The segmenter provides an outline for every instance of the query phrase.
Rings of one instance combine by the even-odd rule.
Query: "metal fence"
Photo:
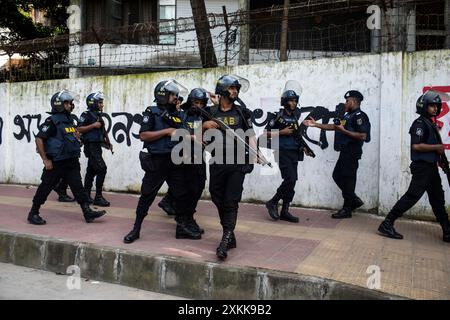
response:
[[[141,23],[114,29],[96,29],[44,39],[38,39],[9,43],[5,41],[0,44],[0,61],[4,62],[0,69],[0,82],[29,81],[95,75],[123,74],[202,67],[202,57],[197,40],[193,16],[159,23]],[[404,50],[410,51],[449,48],[450,44],[448,13],[444,8],[446,1],[401,1],[402,6],[397,8],[383,8],[381,29],[368,29],[367,1],[299,1],[290,6],[287,48],[287,60],[314,58],[328,56],[343,56],[367,53]],[[284,16],[282,6],[268,8],[219,14],[208,14],[207,18],[218,65],[231,65],[280,61],[281,22]],[[172,37],[174,43],[167,43],[167,37]]]

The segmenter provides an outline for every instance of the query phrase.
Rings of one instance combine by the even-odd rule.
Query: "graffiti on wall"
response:
[[[450,108],[449,110],[450,102],[450,86],[435,86],[431,87],[425,86],[427,87],[423,87],[423,93],[431,89],[438,92],[441,98],[442,102],[442,106],[441,111],[437,119],[437,124],[441,131],[442,141],[446,149],[450,149]]]
[[[2,144],[2,140],[3,124],[3,120],[0,116],[0,145]]]
[[[126,144],[129,148],[134,140],[140,141],[138,131],[133,132],[133,126],[138,129],[142,120],[142,114],[138,113],[135,114],[126,112],[112,112],[111,115],[104,113],[102,115],[105,125],[106,131],[111,134],[111,138],[118,144]],[[30,143],[34,139],[43,120],[42,114],[26,114],[24,115],[16,115],[13,120],[15,127],[13,134],[14,138],[19,141],[24,140]],[[335,106],[335,110],[331,111],[327,108],[322,106],[308,106],[300,108],[300,112],[306,115],[306,118],[311,117],[326,124],[330,122],[331,119],[342,116],[344,113],[343,103]],[[314,140],[308,136],[308,127],[301,123],[301,132],[306,140],[318,146],[322,149],[326,149],[329,145],[325,131],[321,129],[319,140]],[[258,108],[253,111],[252,121],[255,126],[260,127],[266,127],[268,120],[267,115],[262,109]],[[79,118],[72,113],[72,118],[77,126],[79,122]],[[3,122],[0,117],[0,144],[1,142],[1,131]]]

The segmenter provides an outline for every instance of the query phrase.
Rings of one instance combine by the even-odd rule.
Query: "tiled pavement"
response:
[[[331,219],[329,211],[294,208],[290,212],[300,218],[300,223],[296,224],[282,221],[275,222],[270,219],[263,205],[241,203],[236,233],[238,248],[229,251],[228,259],[223,264],[251,266],[323,277],[365,287],[371,274],[367,273],[369,266],[378,266],[381,272],[381,291],[417,299],[450,299],[450,245],[441,241],[441,229],[436,223],[401,220],[396,223],[397,230],[405,236],[404,240],[392,240],[377,235],[376,230],[382,218],[362,213],[355,213],[352,219],[337,220]],[[175,222],[157,206],[158,197],[144,222],[140,240],[127,245],[122,242],[123,237],[132,227],[138,196],[128,194],[104,193],[113,205],[107,209],[108,214],[94,223],[85,224],[80,209],[75,203],[58,203],[53,192],[41,210],[41,215],[48,221],[46,226],[34,226],[27,223],[26,218],[36,187],[0,185],[0,229],[72,240],[173,256],[183,256],[198,260],[217,262],[215,251],[221,237],[221,229],[215,207],[210,201],[201,201],[197,208],[196,219],[206,232],[201,240],[175,240]]]

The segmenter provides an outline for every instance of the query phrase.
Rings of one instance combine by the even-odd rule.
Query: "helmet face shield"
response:
[[[181,100],[180,98],[184,98],[188,93],[188,89],[172,78],[168,80],[164,80],[159,82],[155,88],[154,92],[155,100],[159,105],[165,105],[169,103],[169,98],[170,94],[174,94]]]
[[[250,84],[248,80],[247,79],[237,75],[230,75],[230,77],[232,77],[236,79],[240,85],[239,91],[244,93],[248,91],[250,86]]]
[[[87,98],[86,99],[86,104],[88,108],[89,109],[93,111],[98,111],[98,104],[100,100],[104,100],[104,93],[99,91],[94,93],[89,94]]]
[[[294,91],[299,97],[302,93],[302,88],[299,82],[295,80],[288,80],[285,85],[282,94],[283,94],[287,91]]]
[[[288,80],[286,83],[282,93],[281,98],[280,105],[286,107],[288,106],[288,101],[291,99],[295,99],[297,104],[298,104],[300,95],[302,92],[302,88],[298,81],[294,80]]]
[[[174,93],[178,96],[176,97],[180,97],[180,96],[184,98],[188,93],[188,89],[184,86],[175,80],[173,79],[171,79],[166,82],[163,87],[163,90],[173,93]]]
[[[220,95],[226,97],[230,98],[230,95],[229,88],[233,87],[237,89],[238,94],[241,92],[247,92],[249,88],[250,84],[248,80],[242,77],[235,75],[225,75],[221,77],[220,77],[216,84],[215,93]],[[236,100],[237,96],[232,98],[232,100]]]
[[[93,97],[93,99],[97,101],[102,100],[104,100],[104,96],[103,92],[102,92],[99,91],[95,93]]]
[[[58,92],[53,95],[50,102],[51,104],[52,112],[58,112],[56,113],[64,112],[65,110],[64,106],[65,102],[69,102],[71,106],[71,112],[74,108],[76,103],[77,103],[78,96],[74,93],[68,90],[63,90]]]

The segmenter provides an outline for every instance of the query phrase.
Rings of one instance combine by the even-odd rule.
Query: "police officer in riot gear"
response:
[[[204,108],[206,105],[209,99],[207,91],[201,88],[196,88],[192,90],[188,96],[187,102],[176,108],[179,109],[184,110],[184,119],[182,119],[193,136],[195,130],[202,122],[202,118],[198,108]],[[196,206],[203,192],[205,186],[206,176],[206,167],[202,158],[200,163],[194,163],[194,152],[188,162],[190,165],[186,167],[187,174],[189,175],[189,184],[194,187],[192,188],[193,194],[191,198],[193,207],[193,211],[190,216],[189,223],[203,234],[204,230],[198,227],[198,225],[193,217]],[[173,206],[174,199],[170,187],[166,194],[157,205],[164,210],[168,216],[177,215]],[[194,151],[193,142],[190,150]]]
[[[204,161],[203,148],[201,153],[197,154],[193,141],[191,144],[191,153],[189,161],[189,164],[185,165],[185,170],[188,177],[189,185],[191,186],[190,191],[191,192],[189,208],[188,223],[192,229],[203,234],[204,230],[199,227],[193,216],[196,211],[196,207],[205,187],[206,177],[206,165]],[[208,92],[202,88],[195,88],[189,93],[187,102],[181,105],[181,109],[184,110],[184,121],[191,134],[194,135],[196,129],[202,130],[202,122],[203,118],[198,109],[205,108],[208,102],[209,98]]]
[[[339,157],[333,172],[333,178],[338,187],[341,189],[344,200],[343,208],[331,216],[336,219],[349,218],[352,216],[352,211],[360,207],[365,203],[355,194],[355,189],[357,177],[358,162],[362,155],[362,147],[365,142],[370,142],[370,124],[368,116],[360,109],[360,105],[363,100],[363,96],[359,91],[351,90],[344,95],[345,101],[345,109],[346,113],[340,123],[334,124],[322,124],[316,123],[314,119],[305,120],[304,124],[311,127],[317,127],[324,130],[336,130],[335,142],[340,152]]]
[[[213,202],[217,207],[223,231],[222,239],[216,251],[217,257],[222,260],[226,259],[228,250],[236,247],[236,238],[234,232],[237,220],[238,209],[242,194],[245,175],[253,170],[253,164],[248,157],[241,159],[237,159],[237,144],[235,140],[232,146],[227,143],[223,143],[223,159],[217,159],[223,162],[210,163],[210,178],[209,189],[211,196]],[[252,131],[251,111],[243,106],[236,104],[242,84],[246,80],[230,75],[224,75],[217,81],[215,91],[216,97],[211,97],[217,105],[206,109],[212,117],[216,118],[224,122],[234,131],[239,129]],[[219,125],[211,120],[203,122],[203,129],[218,129]],[[253,133],[249,139],[249,144],[256,149],[256,140]],[[234,155],[234,159],[230,162],[230,155]],[[222,131],[224,141],[226,141],[225,135]],[[216,157],[213,151],[211,156]]]
[[[131,243],[140,238],[140,231],[142,223],[162,184],[166,181],[174,196],[174,208],[176,212],[176,238],[195,239],[201,239],[201,233],[193,231],[189,226],[188,222],[190,213],[188,208],[189,198],[188,183],[185,178],[185,174],[183,171],[183,166],[174,164],[171,158],[171,153],[173,148],[178,142],[171,139],[177,128],[177,124],[181,123],[182,115],[176,108],[178,97],[182,86],[174,80],[165,80],[158,83],[154,91],[155,101],[158,105],[148,107],[143,113],[143,118],[140,131],[140,139],[144,142],[144,146],[147,150],[149,154],[141,153],[141,164],[145,172],[141,188],[141,195],[139,199],[136,211],[136,218],[133,229],[124,237],[124,243]]]
[[[394,239],[401,239],[404,237],[394,229],[394,224],[395,220],[402,216],[404,212],[408,210],[416,204],[426,191],[427,192],[432,209],[443,230],[443,241],[450,242],[450,225],[447,213],[445,207],[445,199],[437,164],[441,154],[444,154],[445,150],[441,140],[434,120],[440,114],[442,102],[438,93],[430,90],[418,98],[416,105],[416,111],[420,116],[413,123],[409,131],[411,138],[411,163],[410,167],[412,175],[412,179],[409,187],[407,191],[397,202],[380,225],[378,229],[380,234]]]
[[[266,202],[266,207],[270,216],[274,220],[284,220],[289,222],[298,223],[299,219],[288,212],[289,206],[293,199],[295,193],[294,189],[298,176],[297,170],[298,162],[303,160],[304,156],[304,152],[298,142],[293,135],[294,131],[293,126],[298,125],[298,121],[301,115],[300,110],[297,106],[299,101],[299,95],[293,90],[285,90],[281,97],[281,105],[283,109],[276,113],[274,118],[269,121],[266,127],[266,134],[268,138],[272,138],[278,135],[279,141],[279,149],[275,151],[278,152],[279,165],[283,181],[273,198]],[[280,200],[284,200],[280,214],[278,212],[278,204]]]
[[[78,129],[81,134],[81,139],[84,145],[84,154],[88,159],[88,163],[85,177],[85,181],[84,187],[88,195],[90,202],[96,205],[106,207],[110,206],[110,203],[103,197],[102,192],[104,182],[107,171],[107,167],[102,155],[102,145],[106,145],[108,149],[112,150],[112,146],[106,132],[102,118],[101,119],[104,105],[104,96],[102,92],[96,92],[88,95],[86,101],[88,110],[82,113],[78,127]],[[93,201],[91,197],[91,190],[93,185],[93,181],[96,176],[96,195]]]
[[[80,143],[76,136],[76,130],[70,114],[73,109],[73,97],[68,91],[64,90],[54,94],[51,99],[51,116],[40,126],[40,130],[36,137],[36,143],[38,152],[42,159],[45,166],[41,178],[42,182],[39,186],[33,199],[33,204],[28,216],[28,220],[31,224],[42,225],[47,222],[40,217],[39,209],[45,202],[51,191],[62,178],[68,183],[77,201],[80,205],[86,222],[91,222],[95,219],[104,215],[106,211],[95,211],[90,208],[87,196],[83,188],[81,180],[79,159],[80,153]]]
[[[75,200],[75,198],[68,196],[67,191],[68,185],[67,181],[64,180],[66,179],[61,179],[59,183],[57,184],[53,190],[58,194],[58,201],[61,202],[74,202]],[[74,104],[71,104],[71,108],[70,112],[72,112],[74,108]],[[79,139],[79,136],[77,136],[77,139]],[[79,134],[78,130],[77,133],[78,134]]]

